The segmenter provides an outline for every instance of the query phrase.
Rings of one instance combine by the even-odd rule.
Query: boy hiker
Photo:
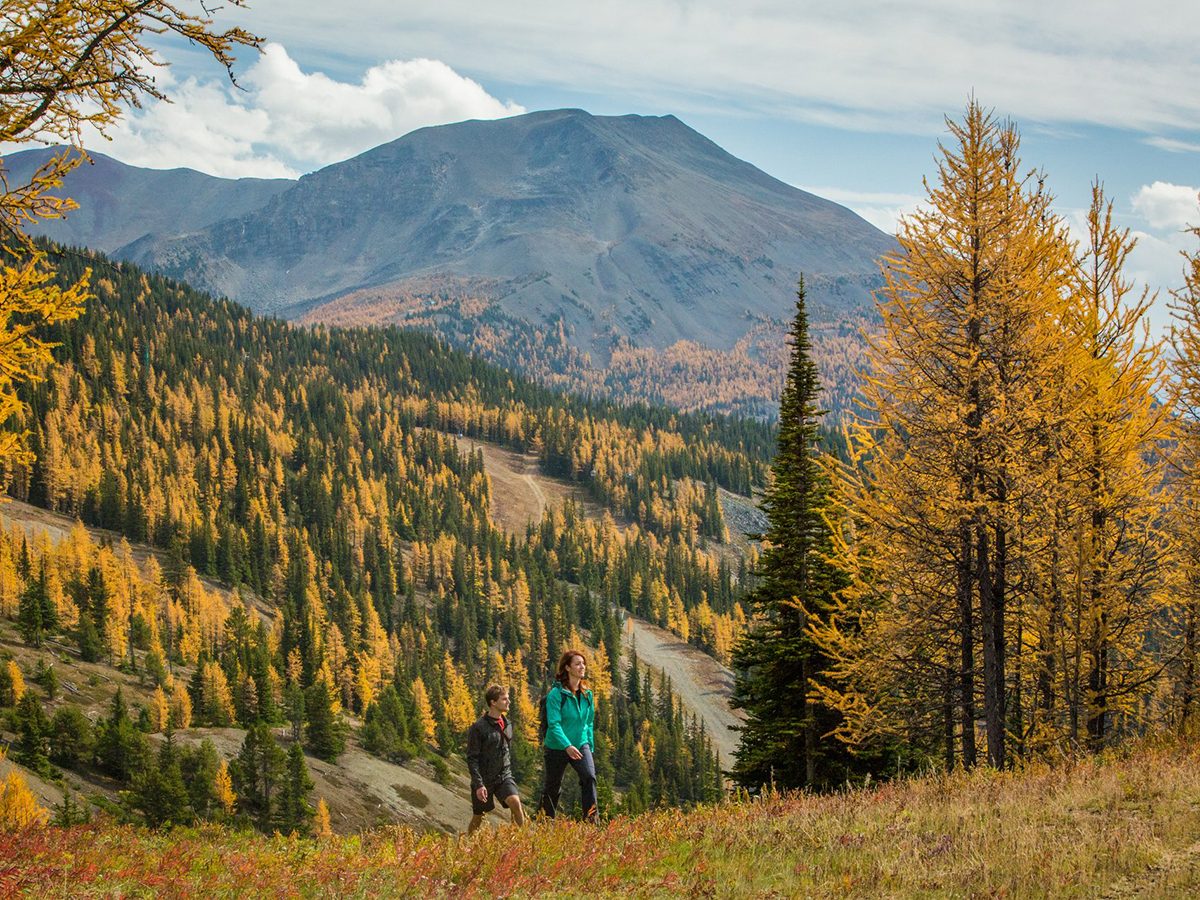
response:
[[[471,834],[481,825],[485,814],[493,810],[497,799],[510,808],[514,825],[524,826],[525,818],[518,791],[512,774],[510,749],[513,733],[512,723],[506,717],[510,702],[508,688],[498,685],[490,685],[484,694],[488,709],[468,730],[466,759],[471,778],[473,816],[466,832]]]

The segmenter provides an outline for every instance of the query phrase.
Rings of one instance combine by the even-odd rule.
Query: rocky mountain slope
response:
[[[222,179],[188,169],[155,170],[129,166],[100,152],[92,152],[90,162],[85,162],[68,176],[63,193],[75,199],[80,206],[62,219],[42,221],[36,232],[61,244],[87,247],[110,253],[149,234],[182,234],[197,231],[230,216],[239,216],[262,206],[268,199],[294,185],[287,179]],[[23,184],[57,150],[37,148],[4,157],[3,163],[11,184]]]
[[[796,277],[806,272],[815,319],[863,306],[877,280],[876,260],[893,241],[847,209],[785,184],[731,155],[674,117],[599,117],[575,109],[422,129],[294,182],[224,181],[190,172],[153,172],[122,166],[104,158],[72,177],[65,190],[81,202],[82,210],[50,229],[58,239],[100,247],[267,312],[322,318],[322,305],[347,296],[329,314],[343,322],[381,302],[452,296],[479,298],[499,316],[534,328],[561,327],[571,344],[603,363],[615,341],[662,349],[682,340],[728,350],[762,318],[788,318]],[[405,319],[414,309],[397,309],[391,320]],[[25,153],[7,160],[17,172]]]

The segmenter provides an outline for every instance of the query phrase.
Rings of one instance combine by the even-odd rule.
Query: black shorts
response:
[[[513,779],[504,779],[493,784],[484,785],[488,791],[487,799],[481,802],[473,789],[471,793],[473,815],[481,815],[495,810],[495,800],[505,801],[509,796],[518,795],[518,789]]]

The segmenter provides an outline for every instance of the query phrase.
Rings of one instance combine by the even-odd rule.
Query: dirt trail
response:
[[[720,757],[722,769],[732,768],[734,761],[733,754],[739,743],[738,727],[743,721],[742,714],[729,706],[733,685],[733,673],[715,659],[697,648],[682,641],[676,635],[645,621],[627,615],[625,629],[626,648],[635,649],[640,661],[666,673],[672,681],[672,687],[686,707],[701,718]]]
[[[545,512],[546,504],[546,496],[537,481],[532,474],[527,473],[523,477],[529,488],[532,492],[535,498],[537,506],[536,518],[540,520]]]
[[[482,453],[485,468],[491,484],[491,517],[497,526],[511,533],[523,534],[528,525],[539,523],[549,503],[560,504],[571,498],[583,507],[588,515],[600,516],[600,508],[589,498],[581,486],[542,476],[538,455],[531,453],[521,453],[468,437],[457,437],[460,452],[472,453],[477,451]]]

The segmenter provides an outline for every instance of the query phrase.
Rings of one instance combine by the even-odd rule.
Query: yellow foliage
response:
[[[87,295],[90,270],[75,284],[64,289],[52,284],[53,268],[25,236],[24,228],[42,220],[60,218],[76,204],[50,194],[83,158],[81,140],[86,125],[103,131],[143,97],[164,97],[154,80],[154,68],[160,61],[149,41],[170,31],[205,49],[228,68],[238,45],[255,46],[258,39],[241,29],[213,32],[211,20],[184,13],[166,0],[85,0],[69,3],[40,0],[4,0],[5,27],[0,34],[0,91],[5,99],[0,115],[0,146],[33,142],[71,144],[80,151],[63,150],[41,165],[25,185],[11,185],[0,162],[0,241],[8,247],[6,263],[0,265],[0,424],[24,408],[13,390],[18,382],[41,379],[53,346],[33,335],[36,329],[78,317]],[[1,433],[0,459],[29,458],[21,434]]]
[[[201,698],[198,698],[204,718],[213,725],[226,726],[236,723],[236,714],[231,691],[225,673],[220,664],[210,661],[203,664],[201,675]]]
[[[12,416],[25,408],[17,396],[15,387],[18,382],[43,380],[45,367],[52,361],[51,351],[54,345],[34,336],[35,327],[64,322],[79,317],[86,298],[90,269],[77,284],[65,289],[52,283],[53,269],[46,261],[45,254],[29,247],[21,258],[0,264],[0,423],[7,422]],[[24,435],[4,431],[0,436],[0,460],[11,459],[29,462],[32,456],[24,447]],[[9,226],[9,193],[0,198],[0,234]],[[4,131],[0,118],[0,135]]]
[[[446,715],[451,728],[457,732],[464,732],[474,721],[476,717],[475,706],[465,680],[459,672],[448,653],[444,656],[444,671],[446,683]]]
[[[5,664],[11,685],[12,700],[14,704],[18,703],[21,699],[26,691],[26,685],[21,670],[15,660],[9,659]]]
[[[222,758],[214,779],[214,794],[225,815],[232,815],[237,798],[233,788],[227,762]]]
[[[19,603],[19,598],[22,587],[22,580],[17,571],[15,561],[8,541],[3,539],[0,543],[0,615],[7,617],[15,616]]]
[[[327,839],[333,836],[330,819],[329,809],[324,798],[319,798],[317,804],[314,822],[314,834],[319,839]]]
[[[978,762],[977,723],[983,720],[988,763],[1005,766],[1012,744],[1035,753],[1027,734],[1068,747],[1101,747],[1118,724],[1133,731],[1156,671],[1147,637],[1161,618],[1157,489],[1164,479],[1154,460],[1165,442],[1157,347],[1141,327],[1148,299],[1128,301],[1129,283],[1120,270],[1133,242],[1116,228],[1097,186],[1083,247],[1073,245],[1042,181],[1021,168],[1018,133],[970,101],[963,122],[953,122],[924,206],[901,223],[898,251],[885,259],[879,332],[871,337],[861,411],[849,425],[850,462],[836,471],[840,509],[834,516],[837,565],[851,577],[833,622],[809,624],[814,639],[832,663],[832,678],[816,688],[817,699],[841,713],[840,737],[853,742],[888,732],[967,767]]]
[[[357,673],[355,679],[355,691],[357,695],[360,709],[365,711],[377,694],[378,686],[381,680],[380,665],[377,657],[365,655],[359,655]]]
[[[413,696],[423,740],[427,743],[432,742],[436,732],[436,721],[426,686],[422,678],[418,676],[413,683]]]
[[[192,702],[189,694],[182,682],[177,682],[172,679],[167,683],[171,693],[169,716],[170,725],[174,729],[186,729],[190,727],[192,716]]]
[[[338,685],[331,672],[328,661],[323,661],[314,678],[314,683],[319,683],[324,686],[330,697],[331,711],[334,716],[338,715],[342,710],[341,695]]]
[[[150,703],[151,726],[154,733],[160,733],[166,730],[170,722],[170,706],[167,695],[159,685],[155,690]]]
[[[611,696],[613,684],[610,662],[605,645],[601,642],[591,654],[591,659],[588,669],[588,678],[592,689],[597,697],[607,697]]]
[[[0,831],[11,832],[44,825],[49,821],[49,813],[37,801],[18,768],[13,766],[0,784]],[[0,762],[4,761],[5,753],[0,750]]]

